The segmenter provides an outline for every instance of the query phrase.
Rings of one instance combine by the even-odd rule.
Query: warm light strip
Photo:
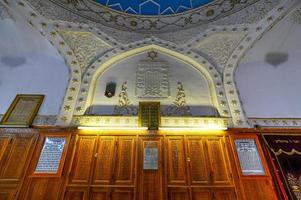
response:
[[[201,131],[208,130],[206,131],[221,130],[227,130],[227,128],[225,127],[160,127],[159,130],[172,131],[199,131],[197,130]]]
[[[92,126],[79,126],[78,129],[83,130],[146,130],[149,128],[145,127],[108,127]]]

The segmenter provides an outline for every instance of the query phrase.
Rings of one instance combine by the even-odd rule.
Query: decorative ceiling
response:
[[[193,27],[202,26],[222,19],[258,4],[258,3],[269,4],[270,0],[133,0],[129,1],[115,0],[46,0],[42,1],[32,0],[26,0],[31,6],[45,17],[53,20],[66,21],[77,23],[81,23],[99,25],[116,29],[138,33],[149,34],[172,32],[182,30],[189,29]]]
[[[196,8],[200,7],[213,1],[214,0],[94,0],[97,2],[112,9],[123,12],[131,14],[142,15],[170,15],[180,13]]]

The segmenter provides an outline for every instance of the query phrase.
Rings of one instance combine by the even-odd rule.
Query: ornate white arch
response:
[[[223,117],[230,117],[229,109],[225,95],[225,91],[223,87],[221,75],[217,71],[213,65],[199,55],[187,49],[178,46],[172,43],[160,40],[156,38],[150,38],[142,41],[136,42],[113,50],[105,54],[99,58],[91,65],[87,69],[83,75],[81,88],[78,97],[74,113],[74,115],[83,115],[86,109],[90,105],[94,90],[94,86],[97,79],[100,75],[102,73],[113,64],[126,58],[149,50],[156,50],[163,53],[176,58],[194,67],[202,73],[204,74],[208,82],[213,98],[214,105],[216,105],[219,112]]]

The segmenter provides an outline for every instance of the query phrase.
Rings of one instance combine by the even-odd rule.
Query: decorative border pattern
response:
[[[293,119],[287,118],[249,118],[248,122],[249,122],[250,125],[252,125],[252,127],[258,126],[263,127],[301,127],[301,119],[299,118],[291,118]]]
[[[71,124],[74,126],[95,126],[124,127],[138,127],[138,116],[74,116]],[[171,117],[161,116],[161,123],[160,127],[202,127],[206,128],[211,127],[223,127],[227,128],[229,125],[229,118],[217,118],[195,117]]]
[[[66,12],[70,12],[80,17],[86,18],[92,22],[124,30],[149,33],[150,32],[163,32],[179,30],[192,27],[198,25],[209,23],[230,15],[236,12],[254,4],[261,0],[235,1],[223,0],[215,1],[207,5],[179,14],[167,16],[162,15],[158,16],[153,16],[133,15],[113,10],[99,4],[91,0],[72,1],[68,0],[48,0],[53,4],[62,8]],[[43,3],[33,2],[37,0],[28,0],[28,2],[35,6],[39,10],[43,7]],[[64,15],[64,13],[59,13],[59,15]]]

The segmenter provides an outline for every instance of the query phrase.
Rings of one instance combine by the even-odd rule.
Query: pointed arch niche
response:
[[[199,62],[183,54],[153,44],[131,50],[126,51],[115,56],[100,65],[92,71],[88,68],[83,77],[83,83],[78,98],[74,115],[114,115],[114,107],[117,106],[120,98],[119,96],[122,86],[126,81],[127,93],[131,106],[137,108],[139,101],[160,101],[163,114],[173,115],[169,112],[166,113],[166,109],[174,104],[176,98],[179,91],[179,83],[181,83],[185,92],[185,97],[186,103],[190,110],[192,116],[207,116],[216,117],[220,116],[227,117],[223,110],[228,107],[226,102],[223,98],[224,91],[222,86],[220,85],[221,81],[220,76],[217,76],[212,66],[208,64],[205,66]],[[139,64],[142,60],[152,60],[147,53],[152,51],[156,52],[158,57],[153,60],[160,60],[167,63],[168,69],[169,94],[162,98],[140,98],[137,89],[136,77]],[[109,98],[105,96],[105,87],[108,82],[116,82],[116,89],[115,96]],[[220,102],[223,102],[227,105],[221,105]],[[92,78],[89,78],[93,72]],[[175,113],[177,116],[179,113]]]

